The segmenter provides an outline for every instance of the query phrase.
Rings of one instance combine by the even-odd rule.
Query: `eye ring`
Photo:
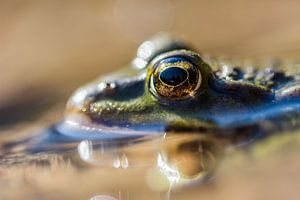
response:
[[[148,74],[148,88],[151,94],[158,99],[164,101],[177,101],[195,98],[196,96],[204,91],[207,85],[207,77],[203,76],[208,73],[210,69],[208,65],[204,63],[198,54],[194,52],[186,50],[176,50],[169,52],[165,53],[155,58],[150,64]]]

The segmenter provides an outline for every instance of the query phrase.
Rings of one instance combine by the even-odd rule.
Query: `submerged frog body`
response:
[[[57,126],[61,132],[77,136],[84,132],[94,134],[98,132],[117,133],[130,132],[136,134],[147,132],[163,132],[167,130],[196,130],[205,131],[209,130],[235,128],[255,125],[271,121],[274,126],[278,117],[282,123],[284,117],[297,114],[300,106],[300,82],[297,75],[288,75],[284,72],[269,68],[262,69],[235,67],[228,66],[212,59],[202,58],[199,54],[183,43],[163,34],[146,41],[138,48],[137,55],[127,68],[99,79],[77,90],[68,102],[66,120]],[[85,138],[91,134],[84,134]],[[217,62],[218,67],[213,69]]]

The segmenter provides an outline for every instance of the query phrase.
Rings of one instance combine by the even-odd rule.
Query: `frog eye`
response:
[[[149,82],[150,88],[150,92],[155,96],[163,99],[180,100],[190,98],[195,96],[199,89],[201,85],[202,79],[201,72],[198,65],[193,62],[185,56],[179,55],[175,55],[173,56],[164,58],[156,60],[153,66],[152,71]]]

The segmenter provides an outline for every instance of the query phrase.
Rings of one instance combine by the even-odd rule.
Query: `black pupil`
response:
[[[187,77],[188,76],[186,71],[184,69],[177,67],[170,67],[164,70],[160,73],[160,78],[165,84],[174,86],[178,85],[184,81]]]

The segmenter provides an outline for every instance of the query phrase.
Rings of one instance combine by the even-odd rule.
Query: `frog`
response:
[[[223,63],[222,59],[213,58],[200,54],[189,45],[165,33],[146,40],[139,46],[136,55],[130,64],[123,69],[101,77],[75,91],[68,101],[63,119],[33,135],[3,145],[0,155],[2,159],[0,165],[4,166],[15,165],[34,165],[35,169],[39,166],[43,167],[57,165],[56,157],[79,169],[87,169],[91,166],[122,168],[135,167],[140,164],[155,165],[171,184],[177,183],[184,184],[204,183],[208,181],[228,151],[236,147],[251,147],[247,144],[282,130],[295,129],[300,127],[300,80],[298,75],[271,68],[262,68],[239,66],[233,66]],[[290,134],[286,136],[291,142],[294,137]],[[286,139],[275,138],[276,141],[286,142]]]
[[[270,67],[260,69],[253,67],[235,66],[224,64],[215,59],[203,56],[184,42],[166,33],[161,33],[142,43],[138,48],[136,55],[128,66],[116,72],[103,76],[92,82],[76,90],[67,103],[65,120],[55,127],[64,134],[73,136],[94,137],[100,132],[108,135],[129,133],[135,135],[143,134],[162,133],[169,131],[193,131],[206,132],[220,130],[224,133],[230,132],[240,132],[245,129],[265,129],[267,123],[271,122],[272,126],[268,128],[267,132],[287,122],[289,117],[297,115],[300,105],[300,75],[292,74]]]

